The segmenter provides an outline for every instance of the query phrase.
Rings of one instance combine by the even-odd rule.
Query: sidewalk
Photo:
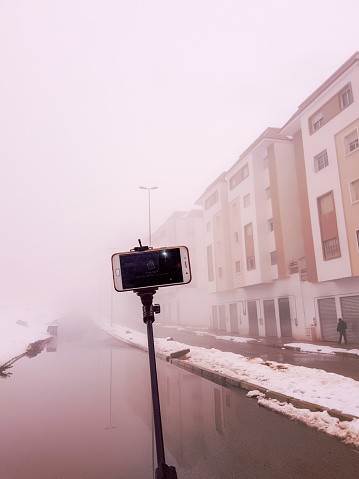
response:
[[[243,356],[241,352],[231,352],[236,348],[234,343],[236,339],[241,341],[240,346],[260,350],[263,346],[262,355],[267,356],[264,348],[271,349],[269,345],[275,346],[281,355],[279,348],[286,348],[284,341],[272,341],[266,344],[255,339],[229,335],[216,336],[212,333],[196,330],[188,331],[181,327],[166,328],[156,324],[157,333],[155,337],[155,348],[157,357],[191,373],[230,389],[242,390],[247,396],[256,400],[259,405],[336,437],[342,441],[359,449],[359,381],[354,379],[313,367],[297,366],[260,358],[258,355],[250,357]],[[147,351],[147,336],[144,329],[142,333],[120,325],[101,324],[102,329],[116,338],[132,346]],[[322,354],[323,361],[335,361],[335,355],[330,356]],[[211,343],[210,347],[194,345],[195,342]],[[348,358],[357,371],[357,360]],[[188,341],[184,341],[175,336],[185,336]],[[224,337],[226,341],[217,341]],[[313,354],[316,358],[320,361],[318,355]],[[306,357],[313,355],[304,353]],[[303,353],[293,353],[299,356]]]
[[[223,340],[234,343],[245,343],[260,346],[260,345],[273,348],[300,351],[304,353],[329,354],[359,359],[359,343],[340,344],[337,342],[300,340],[289,338],[279,338],[269,337],[247,336],[224,331],[206,330],[202,330],[198,328],[188,326],[163,324],[159,322],[155,322],[156,326],[169,333],[173,330],[173,335],[176,336],[182,332],[199,336]],[[219,345],[215,345],[219,349],[221,349]]]
[[[282,349],[282,348],[306,352],[320,353],[327,354],[330,348],[332,353],[340,355],[348,355],[359,359],[359,343],[339,344],[338,342],[320,341],[297,340],[290,338],[280,338],[256,337],[255,340],[260,343],[270,347],[278,348]],[[225,333],[224,336],[232,337],[232,333]],[[238,334],[234,336],[241,337]],[[306,344],[307,348],[304,347]]]

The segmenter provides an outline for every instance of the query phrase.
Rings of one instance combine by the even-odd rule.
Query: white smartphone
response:
[[[159,287],[186,284],[192,280],[188,247],[183,246],[177,246],[175,247],[169,247],[145,250],[145,251],[117,253],[112,256],[112,266],[114,285],[116,291],[128,291],[152,287]]]

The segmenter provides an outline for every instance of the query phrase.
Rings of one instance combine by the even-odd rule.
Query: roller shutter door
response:
[[[218,320],[218,316],[217,307],[218,306],[214,305],[212,307],[212,326],[214,330],[218,330],[219,329]]]
[[[265,325],[266,331],[266,336],[275,337],[277,337],[277,327],[276,323],[275,306],[273,298],[272,300],[265,300],[263,301],[264,311]]]
[[[225,309],[225,305],[219,305],[218,309],[219,313],[219,329],[225,331],[226,331],[226,324]]]
[[[281,332],[281,336],[284,337],[292,337],[291,317],[290,312],[289,298],[279,298],[278,301],[279,313]]]
[[[337,318],[338,320],[336,309],[335,299],[333,296],[332,298],[318,299],[318,307],[321,327],[322,335],[322,339],[325,341],[338,341],[339,336],[336,330],[337,326]]]
[[[257,313],[257,308],[256,301],[250,301],[248,302],[247,303],[248,314],[249,328],[249,334],[252,335],[259,336],[258,318]]]
[[[231,303],[229,306],[230,322],[231,328],[231,332],[236,333],[240,332],[239,331],[238,324],[238,316],[237,303]]]
[[[346,322],[347,326],[347,339],[349,343],[357,343],[359,340],[359,296],[349,296],[345,297],[341,297],[340,299],[342,314],[342,319]]]

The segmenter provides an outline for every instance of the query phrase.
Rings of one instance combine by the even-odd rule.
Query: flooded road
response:
[[[14,364],[10,378],[0,380],[0,479],[151,479],[156,466],[153,448],[152,415],[147,354],[115,340],[91,324],[84,323],[73,329],[69,323],[59,328],[59,336],[49,345],[48,350],[31,359],[24,358]],[[359,453],[328,436],[259,407],[255,400],[246,398],[243,391],[229,390],[161,361],[157,361],[167,463],[176,467],[178,479],[315,478],[356,478],[359,465]]]

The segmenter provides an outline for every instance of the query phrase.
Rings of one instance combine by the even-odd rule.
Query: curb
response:
[[[346,357],[355,358],[359,359],[359,355],[354,353],[347,352],[346,353],[344,349],[343,351],[334,351],[330,354],[334,354],[342,357]],[[291,350],[300,352],[303,350],[299,347],[291,346],[279,346],[271,344],[270,346],[273,347],[278,347],[276,348]],[[305,351],[309,354],[328,354],[321,351]]]
[[[236,379],[195,365],[183,359],[177,359],[167,356],[166,361],[171,363],[182,369],[202,377],[224,387],[237,387],[249,391],[258,391],[263,394],[264,394],[267,399],[274,399],[280,402],[289,403],[295,407],[301,409],[308,409],[313,412],[322,412],[326,411],[330,416],[337,418],[341,421],[351,421],[359,418],[350,414],[346,414],[334,409],[329,409],[325,407],[289,396],[246,381]],[[163,360],[163,355],[160,356]]]
[[[264,344],[265,343],[258,342],[269,347],[273,347],[273,348],[290,350],[299,352],[303,352],[302,351],[301,347],[280,345],[272,343]],[[344,351],[333,351],[331,354],[337,355],[343,357],[347,357],[359,359],[359,355],[354,353],[346,352],[346,350],[342,350]],[[311,354],[327,354],[320,351],[305,351],[306,353]]]
[[[268,399],[274,399],[280,402],[291,404],[298,409],[308,409],[313,412],[322,412],[326,411],[329,415],[342,421],[351,421],[359,418],[359,417],[343,413],[335,409],[331,409],[277,392],[264,387],[244,380],[240,380],[193,364],[187,360],[184,356],[190,350],[186,350],[180,351],[182,359],[178,358],[176,353],[166,354],[159,352],[155,352],[156,358],[163,360],[189,372],[215,383],[221,386],[229,388],[233,387],[237,387],[246,391],[258,391],[263,394]],[[112,336],[121,341],[146,352],[149,351],[147,347],[139,345],[129,340],[123,339],[108,332]]]

